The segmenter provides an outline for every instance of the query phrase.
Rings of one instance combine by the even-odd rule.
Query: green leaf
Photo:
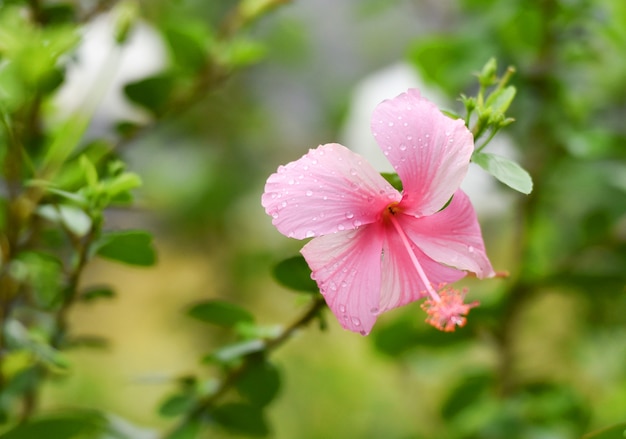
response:
[[[381,173],[381,176],[397,190],[401,193],[403,189],[403,185],[401,180],[397,173]]]
[[[212,410],[211,414],[214,420],[220,425],[231,432],[255,437],[269,435],[269,430],[263,412],[259,407],[243,403],[227,403]]]
[[[318,293],[319,289],[316,283],[311,277],[311,271],[302,255],[298,255],[282,261],[275,266],[273,270],[273,275],[277,282],[286,287],[293,290],[310,293]]]
[[[529,194],[532,190],[533,184],[530,175],[516,163],[504,157],[489,153],[477,152],[472,155],[472,161],[503,183],[516,190],[525,194]]]
[[[174,77],[171,74],[163,73],[128,84],[124,87],[124,91],[127,97],[134,102],[149,110],[156,115],[161,115],[165,110],[172,93],[175,81]]]
[[[94,411],[77,411],[75,412],[52,414],[30,420],[21,424],[0,436],[3,439],[27,439],[31,438],[60,439],[92,439],[98,437],[106,431],[107,422],[104,416]]]
[[[601,429],[584,435],[582,439],[624,439],[626,436],[626,421],[618,424]]]
[[[265,406],[271,402],[278,394],[280,387],[280,374],[275,366],[264,359],[259,359],[261,360],[252,362],[235,383],[238,392],[252,404],[258,406]]]
[[[252,314],[243,308],[232,303],[219,300],[210,300],[193,305],[186,313],[192,317],[205,322],[225,327],[232,327],[243,322],[253,322],[254,318]]]
[[[485,103],[485,107],[491,107],[493,111],[502,114],[504,114],[509,107],[513,100],[516,94],[516,90],[514,86],[508,86],[504,88],[496,91],[489,96]]]
[[[143,266],[150,266],[155,264],[156,260],[156,253],[152,243],[152,237],[148,232],[137,230],[133,231],[113,232],[104,233],[96,244],[96,253],[100,256],[105,258],[132,265]]]

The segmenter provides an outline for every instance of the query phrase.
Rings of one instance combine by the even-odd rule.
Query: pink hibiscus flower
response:
[[[373,113],[371,125],[373,134],[402,181],[403,191],[399,192],[359,155],[338,144],[327,144],[311,150],[300,159],[283,166],[268,178],[261,202],[275,227],[284,235],[298,239],[313,238],[301,250],[328,305],[344,328],[367,335],[381,313],[426,297],[422,307],[428,314],[427,322],[441,330],[450,331],[465,324],[465,316],[476,303],[464,304],[465,291],[458,291],[447,286],[472,272],[479,278],[490,277],[495,274],[487,256],[476,215],[467,195],[458,188],[466,174],[474,147],[472,135],[461,120],[452,120],[439,111],[434,104],[421,97],[416,89],[380,103]]]

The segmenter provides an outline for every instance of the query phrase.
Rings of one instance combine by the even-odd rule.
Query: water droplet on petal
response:
[[[285,201],[284,200],[281,204],[281,205],[283,208],[287,206],[287,202]]]
[[[345,313],[346,311],[346,307],[344,305],[340,305],[339,307],[339,311],[342,313]]]
[[[378,307],[372,307],[370,310],[371,313],[374,314],[378,314],[380,311]]]
[[[352,317],[352,323],[356,326],[360,326],[361,324],[361,323],[360,319],[356,317]]]
[[[350,219],[354,217],[354,214],[351,212],[347,212],[345,216],[346,216],[346,218]]]
[[[272,212],[272,216],[274,219],[278,219],[279,215],[278,212],[274,212],[273,214]]]
[[[469,247],[468,245],[468,250],[471,254],[472,253],[475,251],[474,247],[470,245]]]
[[[410,141],[414,138],[410,135],[408,135],[407,138],[408,141]]]
[[[357,170],[355,168],[351,168],[349,172],[350,172],[350,174],[354,176],[357,175]]]
[[[337,228],[340,232],[341,231],[345,230],[345,227],[341,224],[340,225],[339,224]]]
[[[394,125],[394,123],[393,122],[389,122],[388,125],[389,127],[393,127]]]
[[[389,152],[388,151],[384,151],[384,155],[387,156],[389,155]]]
[[[407,148],[405,144],[400,144],[399,149],[403,151],[405,151]]]
[[[306,196],[310,196],[309,197],[313,195],[313,192],[311,190],[307,190],[306,192]]]
[[[296,181],[292,179],[291,178],[288,182],[289,185],[293,185],[295,182]]]
[[[353,223],[354,226],[356,227],[360,227],[362,224],[362,222],[358,220],[355,220]]]
[[[308,238],[313,237],[315,236],[315,232],[311,230],[310,230],[306,232],[305,237]]]

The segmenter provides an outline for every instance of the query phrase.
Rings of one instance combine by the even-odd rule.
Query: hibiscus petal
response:
[[[381,253],[383,237],[381,224],[372,224],[359,229],[327,235],[313,239],[302,248],[302,253],[313,272],[312,276],[316,281],[328,305],[344,328],[365,335],[369,333],[376,320],[378,312],[381,280]]]
[[[418,216],[429,215],[438,211],[459,187],[466,174],[473,149],[473,137],[462,120],[453,120],[446,116],[431,102],[421,97],[418,90],[412,89],[393,99],[384,101],[378,105],[373,114],[371,124],[373,135],[403,182],[403,200],[401,205],[406,212]]]
[[[409,250],[404,244],[397,231],[391,227],[387,228],[383,249],[382,268],[383,275],[381,289],[380,312],[399,307],[427,296],[426,286],[419,275],[409,254]],[[425,254],[412,241],[410,250],[415,256],[427,277],[429,282],[434,290],[438,290],[442,285],[455,282],[465,276],[464,272],[438,263]],[[398,220],[403,215],[397,215]]]
[[[423,252],[431,258],[441,263],[463,270],[474,272],[480,278],[490,277],[495,274],[492,266],[486,254],[484,243],[476,214],[467,195],[463,191],[458,190],[447,207],[439,212],[427,217],[416,218],[405,215],[399,215],[398,220],[409,238],[418,245]]]
[[[376,221],[388,203],[400,201],[401,196],[376,170],[359,155],[338,144],[327,144],[311,150],[300,159],[281,167],[268,178],[262,198],[262,204],[275,227],[286,236],[301,239],[352,229]]]

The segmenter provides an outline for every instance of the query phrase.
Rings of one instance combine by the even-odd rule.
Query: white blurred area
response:
[[[441,109],[453,108],[453,102],[449,101],[441,91],[425,84],[413,67],[406,63],[400,62],[375,72],[365,78],[355,86],[352,98],[349,106],[350,110],[342,131],[340,142],[364,157],[380,172],[394,172],[393,168],[378,146],[370,130],[371,116],[376,106],[384,100],[392,98],[412,88],[419,89],[423,97],[433,102]],[[470,197],[478,214],[482,217],[499,216],[509,211],[513,200],[509,190],[502,190],[501,184],[476,165],[470,164],[469,171],[461,187]],[[503,133],[499,133],[487,147],[486,151],[514,159],[514,147],[510,139]]]
[[[115,41],[115,32],[117,17],[114,11],[99,16],[84,27],[81,37],[81,41],[72,61],[68,65],[65,81],[55,97],[55,119],[83,112],[94,112],[94,116],[84,139],[110,136],[114,123],[123,120],[142,124],[150,119],[146,111],[131,103],[124,95],[124,86],[128,83],[142,79],[162,71],[167,65],[167,55],[164,43],[159,34],[149,25],[140,21],[135,22],[126,41],[121,45]]]

